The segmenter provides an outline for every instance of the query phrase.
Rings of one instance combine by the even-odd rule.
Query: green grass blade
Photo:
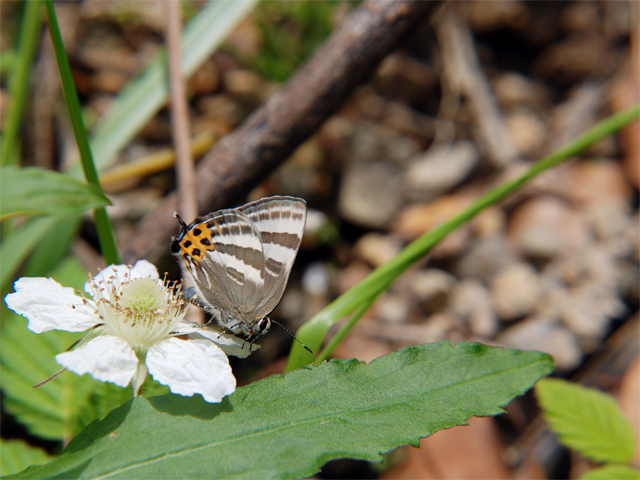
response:
[[[94,164],[87,134],[82,117],[82,113],[74,84],[56,16],[52,0],[45,0],[49,22],[49,29],[53,45],[66,103],[80,155],[85,177],[89,184],[93,185],[102,193],[96,168]],[[97,233],[103,256],[106,264],[120,264],[119,258],[112,229],[104,207],[99,207],[94,210],[94,214]]]
[[[98,123],[92,132],[91,143],[98,171],[103,171],[120,151],[162,107],[168,98],[167,64],[164,52],[160,52],[153,60],[143,74],[128,85]],[[182,41],[182,74],[186,77],[190,76],[218,47],[235,26],[253,7],[258,0],[212,1],[192,19],[184,29]]]
[[[94,422],[75,438],[56,460],[45,466],[29,469],[19,474],[18,478],[131,478],[144,479],[173,478],[303,478],[315,474],[324,463],[337,458],[352,458],[380,462],[384,453],[401,445],[419,445],[420,439],[441,429],[463,424],[472,416],[498,415],[512,398],[525,392],[540,378],[553,370],[553,363],[550,355],[467,343],[452,345],[446,340],[438,343],[410,347],[379,358],[369,364],[355,360],[336,360],[282,375],[275,375],[241,388],[218,404],[206,404],[201,397],[159,396],[148,400],[137,398],[110,413],[103,421]]]
[[[570,143],[537,162],[522,176],[502,184],[481,197],[467,209],[457,216],[428,232],[410,244],[391,261],[375,270],[363,280],[323,309],[297,331],[295,336],[312,350],[317,351],[330,327],[340,319],[356,310],[359,306],[373,299],[386,289],[396,278],[417,261],[426,256],[433,247],[451,232],[469,221],[487,207],[503,199],[538,174],[578,154],[598,141],[616,132],[636,119],[640,116],[640,104],[608,117]],[[290,371],[313,362],[313,356],[294,341],[285,370]]]
[[[19,158],[16,151],[19,138],[19,132],[24,112],[27,96],[31,82],[29,81],[42,24],[41,17],[41,0],[34,0],[25,3],[24,14],[20,32],[19,44],[15,67],[9,81],[9,94],[10,102],[8,111],[4,120],[2,142],[0,153],[0,165],[19,164]]]
[[[363,315],[371,306],[375,300],[375,297],[363,303],[355,312],[349,320],[331,340],[328,344],[317,357],[314,362],[315,365],[318,365],[324,361],[328,360],[333,351],[343,340]]]

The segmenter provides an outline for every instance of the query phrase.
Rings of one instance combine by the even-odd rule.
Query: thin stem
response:
[[[82,114],[61,35],[52,0],[45,0],[49,22],[49,29],[60,75],[65,99],[73,128],[74,134],[80,154],[85,177],[87,182],[94,185],[102,192],[89,144],[87,133],[82,118]],[[94,215],[98,237],[104,259],[106,264],[119,264],[120,262],[111,225],[104,207],[94,209]]]
[[[181,9],[179,0],[169,0],[165,1],[167,27],[166,31],[166,37],[169,73],[171,118],[172,134],[175,147],[178,188],[178,211],[189,222],[197,216],[197,204],[195,196],[195,179],[194,164],[190,144],[188,105],[187,104],[185,82],[181,70],[181,50],[180,46],[181,28]]]
[[[317,365],[328,359],[332,352],[337,347],[356,324],[362,316],[371,306],[377,297],[376,297],[364,302],[363,302],[361,306],[357,309],[347,323],[341,327],[339,331],[333,337],[329,343],[315,359],[314,364]]]
[[[41,0],[34,0],[25,3],[24,15],[20,30],[20,36],[18,48],[17,60],[9,82],[9,92],[10,104],[3,129],[2,144],[0,155],[0,165],[19,164],[19,157],[16,150],[18,144],[19,132],[30,84],[30,75],[41,29]]]
[[[335,300],[302,326],[295,335],[313,350],[318,348],[330,327],[340,319],[349,314],[388,288],[395,279],[417,261],[427,255],[429,251],[447,235],[469,221],[485,208],[500,201],[538,174],[578,154],[598,141],[616,132],[640,117],[640,103],[628,109],[608,117],[568,144],[532,165],[526,173],[516,179],[503,183],[481,197],[463,212],[423,235],[410,244],[393,259],[375,270],[363,280]],[[285,370],[290,371],[305,365],[313,360],[312,356],[294,343]]]

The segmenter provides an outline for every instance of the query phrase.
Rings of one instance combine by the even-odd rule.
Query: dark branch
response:
[[[200,213],[206,213],[224,207],[227,200],[247,191],[259,183],[303,142],[313,134],[331,114],[335,112],[354,89],[369,76],[383,58],[417,29],[440,3],[428,1],[389,1],[369,0],[349,15],[341,26],[305,65],[277,92],[270,97],[266,104],[255,112],[236,130],[223,138],[218,143],[200,163],[197,169],[197,200]],[[120,244],[123,261],[130,263],[143,258],[155,261],[168,250],[170,237],[178,231],[173,214],[177,209],[176,194],[171,194],[157,207],[143,218],[127,241]]]

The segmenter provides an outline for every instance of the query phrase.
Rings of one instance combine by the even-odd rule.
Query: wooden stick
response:
[[[200,163],[196,171],[198,205],[201,215],[229,205],[230,199],[236,199],[259,183],[303,142],[313,134],[329,116],[337,110],[352,91],[372,73],[382,59],[425,23],[427,17],[441,2],[410,0],[379,1],[369,0],[352,12],[319,50],[281,89],[271,96],[265,105],[253,113],[238,129],[221,139],[207,156]],[[158,207],[144,217],[130,236],[120,243],[123,260],[130,263],[143,258],[153,261],[168,252],[171,235],[177,234],[178,226],[172,214],[177,206],[175,193],[166,197]]]

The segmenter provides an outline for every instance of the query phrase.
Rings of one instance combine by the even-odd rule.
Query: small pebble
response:
[[[382,228],[395,218],[403,200],[402,176],[400,168],[393,163],[388,161],[353,162],[347,166],[341,185],[338,202],[338,211],[343,218],[361,226],[373,228]]]
[[[552,321],[541,318],[530,318],[515,324],[505,330],[497,336],[496,341],[509,347],[532,351],[541,351],[553,355],[558,371],[575,369],[581,362],[583,355],[575,335],[565,328]]]
[[[540,292],[540,288],[538,275],[536,271],[530,264],[524,263],[514,263],[497,273],[491,282],[491,289],[496,311],[502,320],[511,321],[526,316],[532,311],[538,300]]]
[[[582,215],[565,202],[552,197],[538,197],[530,200],[521,205],[513,212],[508,230],[510,239],[519,251],[525,255],[538,258],[552,258],[564,251],[576,249],[586,244],[591,238],[590,230]]]
[[[478,162],[480,154],[471,141],[460,141],[453,145],[436,145],[413,159],[405,174],[405,184],[408,188],[407,194],[411,200],[427,202],[435,198],[463,181]]]
[[[359,258],[367,262],[374,267],[378,267],[392,260],[402,249],[402,242],[398,239],[391,236],[372,232],[364,235],[355,243],[353,250],[353,254]]]
[[[496,236],[484,238],[479,238],[474,241],[457,262],[454,268],[454,273],[458,278],[477,277],[489,284],[493,276],[498,272],[510,264],[516,261],[517,256],[504,235],[497,235]]]
[[[487,338],[493,338],[498,331],[499,327],[498,319],[494,309],[493,302],[490,292],[480,280],[476,278],[465,278],[453,286],[449,299],[449,307],[451,311],[463,320],[467,322],[471,333],[480,337]]]
[[[425,311],[430,312],[436,312],[442,309],[446,305],[450,291],[457,281],[455,277],[449,273],[442,270],[432,268],[424,270],[415,270],[407,272],[405,280],[409,286],[410,290]]]

